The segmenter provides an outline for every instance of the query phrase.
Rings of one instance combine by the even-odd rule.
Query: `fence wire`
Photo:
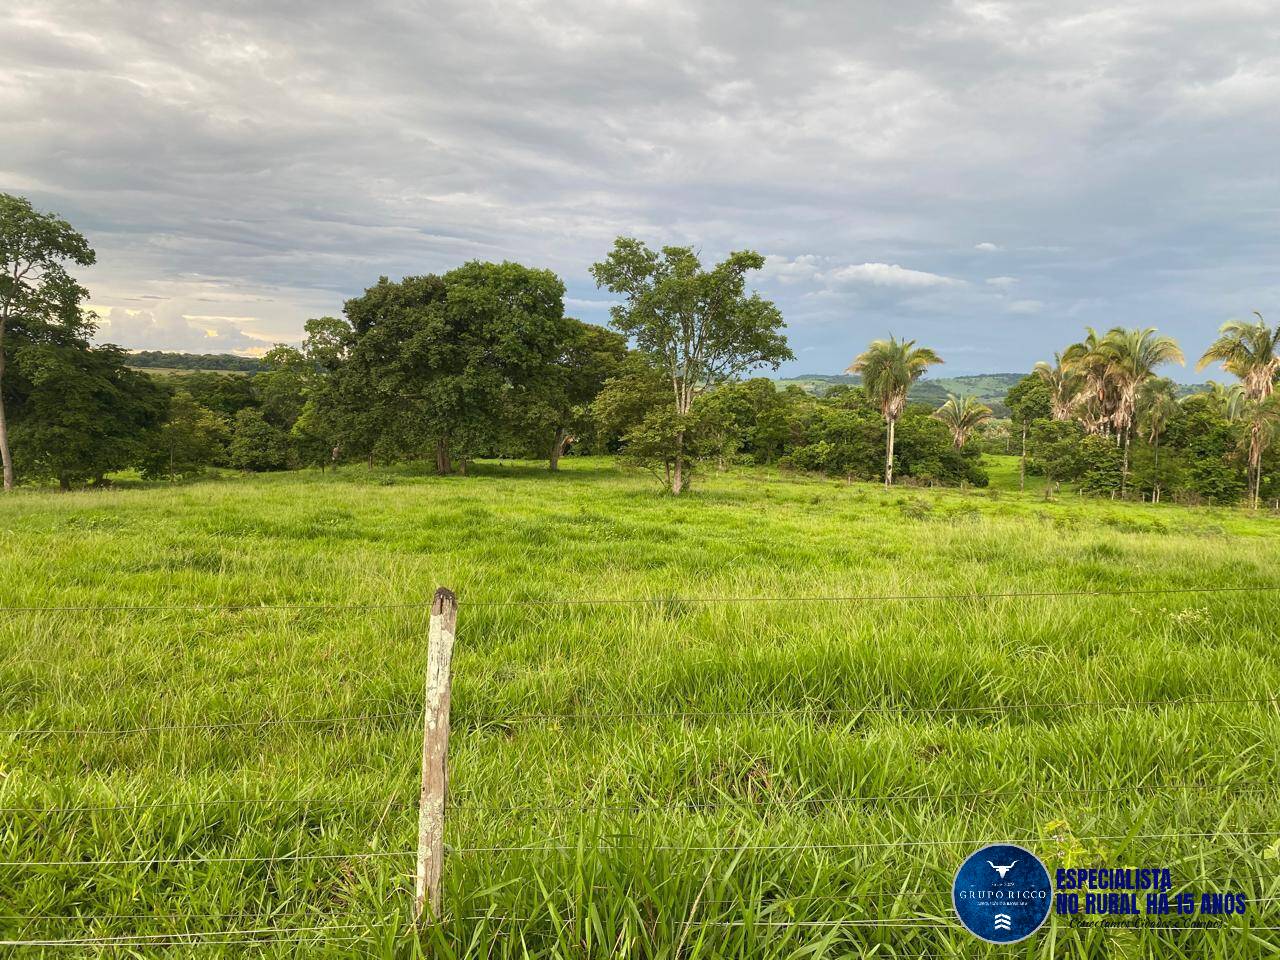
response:
[[[523,713],[475,718],[457,717],[458,726],[479,728],[536,722],[589,722],[644,719],[777,718],[854,717],[878,712],[929,716],[974,715],[1031,710],[1172,708],[1196,705],[1276,704],[1280,695],[1229,698],[1193,696],[1158,699],[1055,701],[948,707],[885,703],[830,708],[813,705],[733,710],[644,710]],[[1280,592],[1280,584],[1222,587],[1171,587],[990,592],[759,596],[659,596],[624,598],[514,598],[465,601],[460,606],[475,608],[673,605],[934,602],[1259,593]],[[925,791],[867,796],[776,798],[730,798],[694,803],[652,800],[643,803],[523,804],[503,808],[505,812],[528,809],[610,809],[676,811],[748,806],[776,807],[965,799],[996,800],[1051,792],[1061,796],[1092,796],[1139,791],[1228,790],[1234,794],[1274,793],[1275,785],[1194,782],[1061,789],[1045,784],[1011,790],[955,791],[932,794]],[[0,947],[147,947],[327,942],[348,943],[362,939],[370,924],[328,923],[314,926],[242,926],[208,930],[107,936],[0,940]],[[323,717],[278,717],[193,723],[159,723],[126,728],[61,727],[0,729],[0,736],[122,736],[171,731],[254,729],[283,725],[322,726],[422,719],[420,709]],[[176,866],[408,858],[415,850],[362,850],[346,853],[288,853],[254,856],[143,857],[130,859],[0,861],[0,868],[84,870],[118,866]],[[289,603],[60,605],[0,606],[0,614],[189,611],[240,613],[264,611],[381,611],[429,609],[431,600],[402,603]],[[0,808],[0,813],[46,814],[227,806],[413,806],[414,800],[393,798],[225,797],[187,801]],[[789,853],[978,846],[986,840],[934,839],[840,843],[639,845],[645,852],[688,853]],[[683,920],[695,926],[793,928],[818,927],[956,929],[947,919],[930,916],[880,918]],[[593,851],[601,854],[635,848],[636,843],[551,843],[448,847],[449,855]],[[1208,832],[1109,834],[1074,837],[1079,842],[1152,841],[1178,839],[1235,840],[1273,836],[1273,831],[1214,831]],[[233,920],[237,915],[147,913],[130,915],[18,915],[2,918],[20,921],[84,921],[155,918]],[[789,897],[782,892],[768,903],[831,902],[933,896],[932,890],[895,893]],[[454,922],[536,923],[538,918],[489,914],[454,918]],[[1143,930],[1190,932],[1220,930],[1271,931],[1279,926],[1208,928],[1167,926]],[[707,901],[706,906],[737,904],[741,901]],[[1011,842],[1036,843],[1044,837],[1026,837]],[[1255,904],[1280,900],[1270,896],[1251,899]],[[237,918],[254,923],[248,913]]]

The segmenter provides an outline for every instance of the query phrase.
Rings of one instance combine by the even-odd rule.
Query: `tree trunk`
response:
[[[1121,498],[1125,498],[1127,491],[1127,480],[1129,469],[1130,441],[1130,431],[1126,429],[1123,435],[1122,477],[1121,478]]]
[[[372,449],[368,452],[367,461],[367,469],[372,470],[374,466],[374,454]]]
[[[3,401],[3,377],[5,369],[5,354],[3,344],[4,332],[4,324],[0,321],[0,458],[3,464],[3,487],[6,492],[12,490],[14,485],[14,470],[10,450],[7,423],[7,417]]]
[[[1025,492],[1026,461],[1027,439],[1027,426],[1024,422],[1022,429],[1022,440],[1020,462],[1020,492]]]
[[[895,435],[895,429],[896,421],[890,418],[887,422],[885,485],[888,489],[892,484]]]
[[[447,443],[445,439],[441,438],[436,440],[436,470],[438,475],[445,475],[451,472],[452,466],[449,455]]]
[[[1153,503],[1158,503],[1160,499],[1159,447],[1159,435],[1154,436],[1153,449],[1154,458],[1153,469]]]
[[[684,430],[679,430],[676,436],[676,452],[674,462],[674,469],[671,481],[671,489],[674,496],[682,493],[684,486],[683,471],[684,465]]]
[[[557,430],[555,439],[551,448],[549,459],[549,470],[554,472],[559,470],[558,465],[568,439],[568,432],[562,429]]]
[[[1253,475],[1252,507],[1255,511],[1259,505],[1260,495],[1261,459],[1263,451],[1262,434],[1261,424],[1254,424],[1252,430],[1252,442],[1251,458],[1253,462]]]
[[[60,490],[64,492],[69,492],[71,489],[71,484],[69,479],[65,474],[59,475],[59,482]]]

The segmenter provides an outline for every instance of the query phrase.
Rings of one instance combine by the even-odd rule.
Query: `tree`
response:
[[[699,393],[750,369],[766,366],[776,369],[782,361],[794,358],[781,331],[785,324],[775,304],[745,290],[747,273],[764,267],[764,257],[753,251],[738,251],[707,271],[692,248],[667,246],[656,252],[639,240],[619,237],[607,257],[590,268],[597,285],[625,298],[611,309],[613,326],[627,335],[669,382],[673,403],[668,424],[672,443],[670,489],[677,496],[688,487],[687,464],[693,402]]]
[[[220,458],[229,437],[229,431],[224,420],[211,410],[198,404],[188,392],[178,389],[169,400],[167,416],[139,463],[144,477],[151,479],[166,477],[171,480],[196,474]]]
[[[1189,395],[1180,401],[1178,415],[1169,422],[1162,445],[1178,455],[1180,471],[1177,493],[1185,499],[1204,500],[1213,503],[1229,503],[1239,499],[1246,492],[1246,483],[1238,466],[1239,450],[1239,425],[1227,416],[1227,408],[1233,405],[1229,398],[1209,392]]]
[[[513,393],[538,381],[561,356],[572,325],[563,315],[563,284],[553,273],[506,262],[499,264],[475,261],[441,276],[407,277],[395,284],[384,278],[344,306],[352,330],[336,393],[346,412],[344,434],[373,458],[375,453],[414,455],[432,452],[438,473],[450,473],[456,458],[465,472],[466,461],[497,445],[504,410]]]
[[[0,193],[0,459],[3,465],[4,490],[11,490],[16,479],[10,448],[9,425],[5,404],[6,336],[11,332],[37,339],[38,327],[59,323],[69,328],[81,325],[79,305],[87,293],[67,272],[67,263],[83,266],[93,264],[95,256],[87,241],[65,220],[55,215],[36,212],[27,199]]]
[[[1153,447],[1152,502],[1157,503],[1161,500],[1162,488],[1159,459],[1160,451],[1160,442],[1170,422],[1179,412],[1176,383],[1166,378],[1156,378],[1145,383],[1138,395],[1139,422],[1148,441]]]
[[[1050,498],[1056,485],[1079,478],[1085,468],[1084,446],[1083,441],[1086,436],[1079,424],[1073,421],[1062,421],[1045,418],[1035,418],[1029,432],[1029,466],[1032,471],[1044,475],[1046,479],[1045,498]]]
[[[290,447],[288,434],[268,421],[260,410],[253,408],[246,408],[237,415],[229,450],[229,459],[231,466],[237,469],[254,472],[274,471],[287,469],[290,463]]]
[[[13,432],[14,449],[19,455],[19,476],[56,480],[64,490],[84,481],[101,482],[109,471],[121,469],[139,462],[154,441],[154,433],[163,421],[167,401],[161,388],[146,374],[131,370],[125,364],[125,351],[113,346],[91,347],[86,340],[62,338],[60,342],[27,342],[18,347],[14,359],[27,384]]]
[[[1262,456],[1280,432],[1280,394],[1273,393],[1263,398],[1256,398],[1246,395],[1236,409],[1236,418],[1245,428],[1242,445],[1245,449],[1248,463],[1247,492],[1251,507],[1257,510],[1261,486]]]
[[[282,430],[289,431],[298,418],[305,402],[307,383],[315,373],[311,362],[298,348],[278,343],[262,357],[262,370],[252,377],[251,382],[257,405],[268,422]]]
[[[1076,406],[1080,420],[1086,432],[1090,434],[1103,433],[1110,434],[1117,402],[1115,384],[1112,374],[1111,359],[1105,344],[1106,335],[1100,335],[1090,326],[1083,341],[1070,345],[1061,355],[1060,364],[1080,380],[1081,388]]]
[[[953,444],[957,450],[963,448],[971,433],[985,422],[991,419],[992,413],[991,408],[981,403],[973,396],[958,398],[953,395],[948,395],[948,399],[931,415],[942,422],[952,434]]]
[[[863,389],[878,406],[887,428],[884,482],[886,487],[892,485],[895,426],[905,406],[910,386],[921,377],[930,365],[943,363],[942,359],[931,349],[915,346],[915,341],[899,341],[892,336],[887,340],[874,340],[865,352],[859,355],[845,372],[861,374]]]
[[[1055,352],[1053,364],[1041,360],[1034,365],[1033,374],[1043,381],[1049,392],[1050,414],[1053,420],[1068,420],[1078,400],[1082,386],[1081,379],[1070,366],[1064,366],[1061,354]]]
[[[616,332],[567,318],[559,356],[539,375],[527,378],[512,394],[509,404],[509,419],[539,454],[547,457],[549,470],[556,471],[567,445],[583,434],[591,425],[590,404],[600,392],[606,380],[618,372],[627,352],[625,337]]]
[[[670,489],[676,450],[674,423],[676,418],[671,406],[671,388],[664,372],[651,362],[649,356],[636,352],[627,357],[618,372],[607,380],[591,405],[591,413],[599,432],[606,437],[616,438],[622,443],[620,462],[653,470],[665,486]]]
[[[195,372],[170,375],[152,375],[172,392],[184,391],[190,394],[195,402],[219,415],[229,422],[233,421],[240,410],[257,404],[254,388],[254,377],[246,374],[208,371]]]
[[[1258,323],[1230,320],[1220,328],[1220,335],[1203,354],[1197,365],[1197,370],[1216,360],[1223,368],[1240,379],[1243,394],[1242,419],[1248,424],[1248,487],[1251,502],[1256,509],[1261,482],[1261,459],[1274,431],[1274,405],[1270,401],[1280,369],[1280,325],[1272,332],[1261,313],[1255,311]]]
[[[1258,323],[1231,319],[1220,328],[1219,336],[1206,350],[1197,364],[1198,371],[1213,362],[1220,362],[1225,370],[1239,378],[1247,395],[1256,399],[1264,399],[1272,394],[1277,377],[1280,373],[1280,324],[1272,331],[1261,314],[1255,311]]]
[[[1115,398],[1112,420],[1122,447],[1122,460],[1120,494],[1124,495],[1127,488],[1131,437],[1137,414],[1137,394],[1142,385],[1153,377],[1156,367],[1166,363],[1185,363],[1184,356],[1176,341],[1171,337],[1158,335],[1155,328],[1135,329],[1128,330],[1117,327],[1108,332],[1101,344],[1101,351],[1107,362],[1108,375],[1113,385]]]
[[[1005,403],[1010,409],[1013,423],[1021,433],[1020,472],[1020,490],[1025,490],[1025,484],[1028,450],[1028,436],[1030,427],[1035,421],[1050,418],[1052,410],[1052,393],[1042,377],[1032,374],[1022,378],[1006,393]]]

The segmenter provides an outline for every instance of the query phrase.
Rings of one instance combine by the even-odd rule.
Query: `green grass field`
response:
[[[750,957],[1232,957],[1280,955],[1280,738],[1276,625],[1280,523],[1274,515],[1018,495],[1016,460],[997,458],[991,490],[893,490],[755,469],[705,474],[689,498],[662,497],[651,477],[572,457],[558,477],[533,464],[479,464],[469,477],[436,478],[413,468],[298,473],[85,493],[25,492],[0,501],[1,586],[0,941],[145,936],[130,946],[5,947],[12,956]],[[989,949],[954,924],[949,887],[958,863],[979,845],[1021,840],[1050,864],[1169,865],[1178,889],[1239,889],[1251,899],[1247,919],[1200,931],[1078,929],[1058,920],[1015,948]],[[418,938],[409,923],[428,600],[442,583],[459,593],[444,921]],[[971,594],[1202,588],[1266,588],[1212,593],[975,597]]]

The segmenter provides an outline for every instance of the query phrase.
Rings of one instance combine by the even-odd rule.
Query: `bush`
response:
[[[886,427],[881,415],[864,400],[859,389],[842,393],[833,406],[823,406],[817,419],[807,426],[805,440],[782,459],[783,465],[864,480],[880,479],[883,475],[886,437]],[[903,414],[896,427],[894,475],[896,479],[927,484],[967,484],[985,488],[989,477],[979,464],[980,454],[976,449],[956,450],[946,426],[929,416],[929,408],[913,405]]]
[[[229,450],[229,462],[233,468],[255,472],[273,471],[287,469],[291,462],[289,437],[284,431],[268,423],[257,408],[245,408],[236,415],[234,431]]]
[[[1115,439],[1097,435],[1087,435],[1081,440],[1078,467],[1079,490],[1086,493],[1112,495],[1121,489],[1123,454]]]

